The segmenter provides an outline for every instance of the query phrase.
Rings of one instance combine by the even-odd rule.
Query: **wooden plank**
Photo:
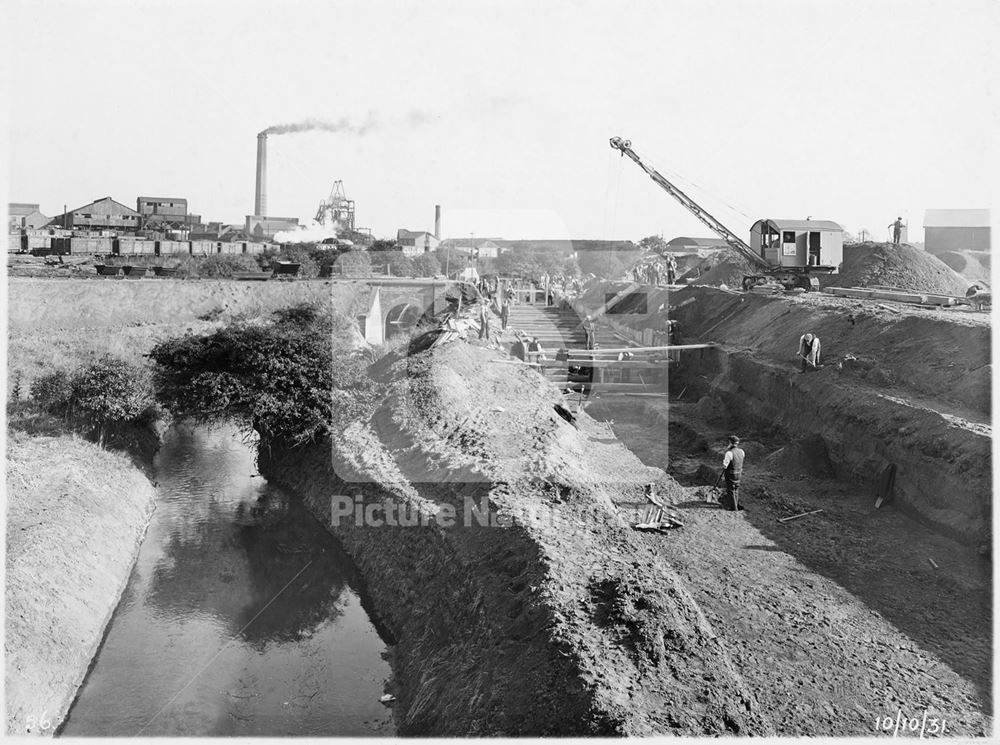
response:
[[[670,361],[665,359],[653,361],[639,360],[578,360],[562,361],[549,359],[541,363],[542,368],[557,369],[565,369],[569,367],[614,368],[663,369]]]
[[[572,349],[568,350],[571,356],[576,355],[594,355],[629,352],[636,354],[658,351],[684,351],[698,349],[713,348],[719,345],[715,343],[704,343],[702,344],[691,344],[648,347],[601,348],[596,350],[576,349]]]
[[[779,518],[778,521],[783,523],[803,517],[819,513],[825,511],[822,509],[818,509],[812,511],[806,512],[791,516],[783,518]]]

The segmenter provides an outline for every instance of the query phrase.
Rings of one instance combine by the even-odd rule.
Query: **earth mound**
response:
[[[989,252],[977,251],[955,250],[957,251],[947,251],[935,254],[937,258],[956,272],[972,282],[982,282],[989,283],[991,279],[991,265]]]
[[[912,291],[957,296],[964,296],[970,282],[932,254],[905,244],[897,245],[883,243],[868,242],[859,244],[849,244],[844,246],[844,260],[839,274],[832,277],[826,285],[844,287],[860,287],[883,286]]]
[[[717,252],[707,257],[689,270],[682,276],[680,281],[689,281],[695,284],[701,284],[717,286],[725,285],[730,288],[741,288],[743,276],[760,274],[760,270],[752,265],[748,260],[733,249],[729,248]]]

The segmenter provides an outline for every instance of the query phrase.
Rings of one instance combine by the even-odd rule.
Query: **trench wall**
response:
[[[856,481],[873,491],[881,470],[889,463],[896,464],[895,506],[942,532],[971,543],[986,540],[991,524],[991,338],[988,318],[967,314],[844,300],[820,296],[772,297],[698,287],[675,291],[648,287],[650,313],[644,316],[619,316],[613,322],[630,326],[625,334],[641,342],[668,317],[680,323],[682,343],[715,342],[719,349],[684,353],[670,372],[670,389],[675,395],[686,390],[685,400],[708,395],[719,399],[733,425],[778,430],[790,437],[822,436],[839,477]],[[799,336],[808,331],[821,338],[823,370],[800,375],[795,353]],[[593,288],[578,301],[581,312],[594,313],[605,293],[620,289],[621,282]]]

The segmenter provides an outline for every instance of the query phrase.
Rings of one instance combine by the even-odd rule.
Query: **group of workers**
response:
[[[634,282],[642,284],[660,285],[665,280],[668,285],[673,285],[678,275],[678,266],[675,256],[669,256],[665,259],[657,259],[636,264],[632,269],[632,275]]]

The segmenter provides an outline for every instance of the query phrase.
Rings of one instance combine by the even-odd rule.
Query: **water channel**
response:
[[[256,473],[253,452],[230,427],[177,427],[170,431],[155,461],[158,502],[135,566],[98,655],[60,733],[64,735],[269,735],[354,736],[395,734],[391,710],[380,702],[390,675],[387,646],[363,608],[358,575],[349,558],[295,497],[272,486]]]

